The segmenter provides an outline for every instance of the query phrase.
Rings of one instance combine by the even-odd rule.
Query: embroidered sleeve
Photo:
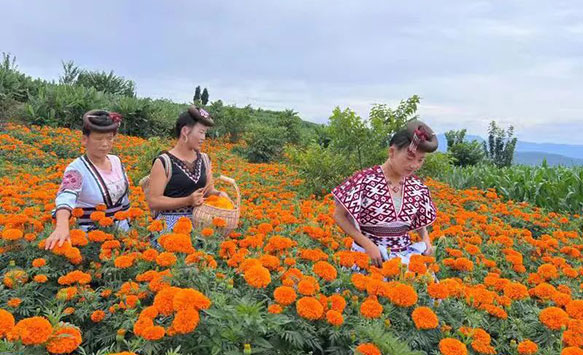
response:
[[[333,189],[332,193],[335,198],[349,213],[357,222],[362,206],[362,199],[363,185],[362,181],[364,176],[363,172],[358,172]]]
[[[433,202],[431,196],[429,189],[423,189],[421,201],[419,205],[415,216],[413,219],[411,226],[411,230],[417,230],[424,227],[428,226],[434,223],[436,219],[437,215],[437,211]]]
[[[62,182],[57,194],[55,201],[56,207],[54,211],[55,212],[61,209],[65,209],[72,210],[76,207],[76,203],[83,184],[83,179],[81,174],[78,170],[72,169],[67,169],[64,174]]]

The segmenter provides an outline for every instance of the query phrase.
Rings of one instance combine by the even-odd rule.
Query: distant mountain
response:
[[[518,153],[534,153],[532,154],[520,154],[520,160],[523,156],[526,161],[532,161],[537,160],[539,156],[546,156],[549,163],[549,165],[551,160],[566,163],[572,161],[577,165],[581,165],[580,160],[583,160],[583,145],[558,144],[554,143],[535,143],[522,141],[518,140],[514,155],[518,156]],[[438,134],[439,147],[439,151],[445,152],[447,149],[447,141],[444,134]],[[476,140],[483,143],[484,139],[475,135],[467,135],[465,139],[469,141]],[[540,160],[542,163],[542,158]]]
[[[535,143],[519,141],[518,140],[515,152],[540,152],[556,154],[561,155],[567,157],[579,159],[583,159],[583,145],[570,145],[566,144],[546,143]]]
[[[541,165],[544,159],[546,159],[549,166],[554,166],[558,165],[567,166],[583,166],[583,159],[579,159],[567,157],[562,155],[549,153],[539,152],[515,152],[514,159],[514,164],[529,165]]]

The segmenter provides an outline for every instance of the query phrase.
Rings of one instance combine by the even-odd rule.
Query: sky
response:
[[[434,1],[343,0],[245,1],[128,1],[0,0],[0,51],[14,54],[19,68],[31,76],[57,80],[62,71],[61,61],[72,60],[83,69],[112,71],[135,81],[138,95],[184,102],[191,101],[196,85],[208,88],[211,101],[219,99],[228,104],[247,105],[269,109],[294,109],[304,120],[326,123],[334,107],[349,107],[366,119],[374,102],[392,105],[415,94],[421,96],[420,117],[438,132],[466,128],[470,134],[485,136],[489,122],[494,120],[503,126],[513,125],[519,140],[583,145],[583,103],[583,2],[579,0],[480,1],[462,0]]]

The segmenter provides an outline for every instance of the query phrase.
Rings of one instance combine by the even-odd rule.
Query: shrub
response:
[[[244,139],[246,143],[246,148],[244,148],[244,153],[248,161],[255,163],[263,163],[272,161],[280,158],[286,142],[285,129],[281,127],[271,127],[264,125],[254,125],[245,135]]]

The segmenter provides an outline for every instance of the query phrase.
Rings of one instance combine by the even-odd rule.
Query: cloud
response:
[[[514,125],[520,138],[536,141],[559,139],[571,143],[581,143],[580,139],[556,127],[578,127],[583,118],[583,103],[579,98],[583,88],[583,35],[583,5],[579,0],[540,1],[471,1],[455,0],[445,3],[426,0],[412,3],[375,0],[353,1],[313,1],[275,2],[256,0],[241,2],[226,1],[140,2],[106,0],[92,3],[73,1],[47,2],[39,0],[25,3],[6,1],[2,8],[7,15],[0,25],[1,48],[15,54],[22,69],[30,74],[56,79],[60,73],[60,61],[71,59],[85,68],[113,71],[136,81],[139,95],[169,98],[180,101],[190,101],[195,85],[208,86],[212,100],[219,98],[228,103],[276,109],[293,108],[306,120],[325,122],[335,106],[350,107],[366,118],[373,102],[394,104],[414,94],[422,96],[420,114],[439,131],[467,128],[470,133],[484,135],[491,119]]]

